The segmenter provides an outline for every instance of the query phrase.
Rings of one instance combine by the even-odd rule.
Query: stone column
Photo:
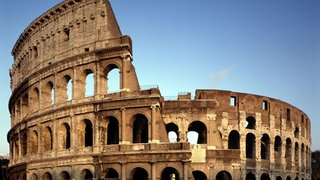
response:
[[[121,135],[121,144],[129,144],[129,142],[126,138],[125,140],[126,134],[126,109],[124,108],[122,108],[120,109],[121,113],[121,127],[120,131]]]
[[[151,176],[152,180],[156,180],[157,178],[157,163],[155,162],[151,162]]]
[[[126,180],[127,179],[126,176],[126,163],[121,163],[121,178],[122,180]]]
[[[159,105],[157,104],[150,106],[151,110],[151,142],[155,143],[159,143],[159,140],[157,134],[158,136],[158,129],[156,121],[157,121],[157,113],[158,107]]]
[[[122,61],[123,63],[122,68],[120,74],[121,79],[120,80],[121,88],[120,86],[120,91],[130,91],[130,87],[129,83],[131,82],[128,81],[129,77],[128,79],[128,74],[130,70],[131,57],[128,55],[123,55],[122,57]]]

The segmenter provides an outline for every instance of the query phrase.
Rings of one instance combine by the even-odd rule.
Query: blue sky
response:
[[[262,95],[280,99],[293,105],[307,113],[312,122],[312,150],[320,149],[320,135],[317,131],[320,125],[320,1],[316,0],[303,1],[299,0],[272,0],[268,1],[246,0],[230,0],[226,1],[218,0],[204,0],[200,1],[190,0],[164,0],[158,1],[142,0],[138,1],[120,0],[110,0],[123,34],[130,35],[133,41],[134,63],[138,76],[141,85],[158,85],[163,96],[175,96],[180,92],[190,92],[194,93],[196,89],[221,89]],[[0,133],[0,153],[8,153],[6,134],[10,127],[10,117],[7,106],[10,95],[10,82],[8,73],[13,61],[10,52],[15,42],[26,27],[37,17],[61,1],[57,0],[44,1],[40,0],[29,1],[23,0],[7,1],[0,1],[0,84],[1,88],[0,99],[1,128]]]

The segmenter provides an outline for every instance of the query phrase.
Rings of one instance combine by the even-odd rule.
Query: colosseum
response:
[[[217,180],[246,179],[306,180],[311,179],[310,157],[311,153],[310,121],[307,115],[297,108],[285,102],[265,96],[218,90],[196,90],[194,98],[190,93],[180,93],[175,100],[167,100],[162,96],[158,87],[141,88],[132,61],[132,42],[130,37],[122,34],[110,4],[107,0],[65,0],[47,11],[36,19],[26,28],[17,41],[12,50],[14,62],[10,71],[12,94],[9,101],[9,108],[11,115],[11,128],[7,136],[10,147],[9,177],[14,180],[25,179],[37,180],[44,179],[132,179],[136,180],[153,179],[178,179]],[[110,71],[118,71],[119,91],[115,92],[108,89]]]

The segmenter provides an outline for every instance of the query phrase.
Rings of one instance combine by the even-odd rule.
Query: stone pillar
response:
[[[183,163],[183,180],[188,180],[188,173],[189,175],[188,171],[188,167],[190,162],[186,160],[185,160],[181,163]]]
[[[128,74],[130,72],[130,68],[131,58],[129,55],[125,55],[123,56],[122,57],[122,61],[123,63],[122,68],[120,72],[120,77],[121,77],[120,81],[121,87],[120,86],[120,91],[130,91],[130,87],[129,83],[131,83],[127,80],[129,79]]]
[[[121,178],[122,180],[126,180],[127,179],[126,176],[126,163],[121,163]]]
[[[151,162],[151,176],[152,180],[157,180],[157,163],[155,162]]]
[[[126,139],[125,140],[126,134],[126,109],[124,108],[122,108],[120,109],[121,113],[121,127],[120,131],[121,135],[121,139],[120,143],[123,144],[127,144],[131,143]]]
[[[151,106],[151,142],[155,143],[159,143],[158,133],[158,129],[156,121],[157,121],[157,111],[159,107],[159,105],[157,104]]]
[[[208,144],[207,149],[216,149],[216,147],[214,141],[218,139],[216,139],[216,134],[220,132],[218,131],[217,130],[217,125],[215,119],[216,121],[216,114],[212,113],[213,114],[207,114],[207,119],[209,122],[209,133],[207,143]],[[211,136],[211,132],[213,133]],[[212,130],[214,131],[211,131]]]

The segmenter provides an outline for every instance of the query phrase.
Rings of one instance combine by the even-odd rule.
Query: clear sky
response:
[[[110,0],[123,34],[130,35],[133,41],[134,63],[138,76],[141,85],[158,85],[163,96],[175,96],[180,92],[190,92],[194,93],[196,89],[219,89],[263,95],[283,100],[297,107],[309,115],[312,127],[312,150],[320,149],[320,22],[320,0],[314,0],[271,0],[267,1],[247,0],[204,0],[200,1],[192,0],[163,0],[159,1],[141,0],[137,1],[127,0]],[[0,140],[0,154],[9,152],[6,135],[10,127],[10,117],[7,104],[11,93],[10,89],[9,70],[13,61],[11,54],[12,47],[22,32],[32,21],[61,0],[6,0],[0,2],[0,88],[0,113],[1,117]]]

